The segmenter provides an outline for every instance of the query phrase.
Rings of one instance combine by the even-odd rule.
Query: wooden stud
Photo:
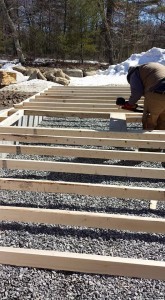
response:
[[[119,276],[123,276],[141,278],[155,279],[160,280],[165,280],[165,262],[161,261],[147,260],[127,258],[104,256],[100,255],[82,254],[77,253],[61,252],[45,250],[27,249],[22,248],[0,247],[0,263],[3,264],[22,266],[37,268],[41,268],[67,271],[88,273],[99,274],[103,274]]]
[[[23,110],[19,110],[17,111],[10,116],[0,123],[0,126],[8,126],[12,125],[17,121],[24,115],[24,111]]]
[[[90,158],[94,158],[107,160],[112,159],[124,160],[139,161],[152,161],[165,162],[165,153],[157,152],[142,152],[128,151],[110,150],[90,149],[76,148],[75,146],[74,148],[68,147],[57,147],[25,145],[19,145],[18,147],[14,145],[8,145],[0,144],[0,153],[9,153],[20,154],[39,155],[52,156],[73,157]]]
[[[165,189],[161,188],[158,189],[145,187],[142,188],[138,187],[133,187],[121,185],[122,186],[113,185],[95,184],[85,183],[67,182],[40,180],[15,179],[13,178],[0,178],[0,189],[5,190],[17,190],[38,192],[51,193],[58,193],[83,195],[98,196],[108,197],[110,198],[115,197],[123,199],[129,199],[150,200],[152,199],[160,201],[165,201]]]
[[[110,131],[126,132],[127,130],[126,117],[125,113],[110,113],[110,123],[109,127]]]
[[[165,141],[165,131],[152,131],[128,132],[122,133],[118,132],[102,131],[91,130],[81,129],[59,128],[54,128],[26,127],[28,126],[20,127],[16,127],[6,126],[4,127],[0,127],[0,133],[12,133],[16,135],[19,134],[26,134],[30,135],[35,134],[39,135],[56,136],[54,135],[61,136],[72,136],[83,137],[104,138],[113,138],[129,140],[131,139],[144,140],[152,140],[154,143],[154,140],[158,140]]]
[[[0,140],[7,141],[17,141],[27,143],[48,143],[62,145],[62,144],[69,145],[82,145],[99,146],[104,147],[102,146],[115,147],[132,147],[137,148],[139,147],[144,148],[148,148],[153,149],[151,148],[161,149],[159,150],[165,149],[165,145],[164,141],[156,140],[147,140],[129,139],[129,140],[113,138],[96,138],[84,137],[56,136],[38,135],[36,134],[32,135],[5,133],[7,134],[1,133],[0,134]]]
[[[7,169],[16,169],[35,170],[39,171],[60,172],[64,173],[85,174],[97,175],[112,176],[128,177],[147,178],[151,178],[164,179],[165,174],[164,173],[164,168],[149,168],[142,167],[144,168],[138,167],[134,168],[134,167],[110,165],[101,165],[97,164],[93,165],[92,164],[76,163],[65,162],[65,163],[61,162],[47,161],[22,160],[14,159],[0,159],[0,167]]]
[[[114,214],[100,213],[85,212],[75,211],[46,209],[34,208],[17,207],[13,207],[0,206],[0,220],[3,221],[21,222],[42,223],[57,225],[77,226],[84,227],[98,228],[116,230],[120,230],[136,232],[158,233],[165,234],[165,219],[161,218],[155,218],[134,216],[130,216]]]

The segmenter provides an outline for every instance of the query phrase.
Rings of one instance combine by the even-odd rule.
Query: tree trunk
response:
[[[20,45],[17,31],[15,27],[15,25],[12,20],[8,12],[6,4],[4,0],[0,0],[0,6],[3,12],[4,18],[6,21],[7,25],[8,25],[12,35],[18,58],[21,63],[24,63],[25,61],[25,59]]]
[[[106,5],[105,7],[105,3],[104,0],[98,0],[98,5],[100,9],[101,15],[102,17],[105,30],[105,40],[107,48],[107,56],[110,64],[113,64],[113,47],[112,30],[112,18],[114,10],[115,4],[115,0],[107,0]]]

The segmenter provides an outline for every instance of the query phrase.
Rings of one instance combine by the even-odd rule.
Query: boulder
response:
[[[92,76],[97,74],[97,71],[84,71],[84,76]]]
[[[61,69],[57,69],[54,73],[55,77],[65,78],[65,74],[64,73]]]
[[[70,81],[69,82],[70,78],[70,77],[65,74],[61,69],[57,69],[55,68],[49,71],[44,72],[44,74],[43,74],[46,78],[48,81],[52,81],[56,83],[58,83],[64,85],[68,85]]]
[[[17,82],[16,77],[16,73],[2,70],[0,70],[0,86],[6,86]]]
[[[3,103],[1,103],[5,106],[8,106],[9,102],[8,104],[8,101],[3,101]]]
[[[39,69],[33,69],[33,71],[29,77],[28,80],[38,79],[47,80],[45,76],[41,73]]]
[[[54,69],[54,70],[53,74],[57,77],[66,78],[64,79],[70,80],[70,77],[66,74],[64,73],[62,69]]]
[[[69,85],[70,81],[64,78],[60,77],[55,77],[55,81],[53,82],[55,82],[62,85],[66,86]]]
[[[12,68],[14,69],[12,70],[14,70],[23,74],[24,76],[26,72],[27,71],[25,67],[21,66],[16,66]]]
[[[28,81],[30,80],[37,79],[37,71],[36,70],[32,70],[34,71],[29,75],[27,76],[29,76]]]
[[[80,69],[64,69],[63,72],[67,75],[73,77],[83,77],[83,71]]]
[[[47,71],[43,73],[44,77],[49,81],[54,81],[52,80],[56,77],[53,75],[53,70],[49,71]]]
[[[27,76],[31,76],[33,73],[35,69],[34,68],[32,69],[33,68],[28,68],[26,71],[25,75]]]
[[[65,79],[70,80],[70,78],[66,73],[65,75]]]
[[[37,77],[38,79],[47,80],[47,78],[41,73],[39,69],[37,69]]]

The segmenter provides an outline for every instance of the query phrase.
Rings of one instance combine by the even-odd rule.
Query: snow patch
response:
[[[98,70],[96,75],[83,77],[84,78],[71,77],[70,86],[100,86],[123,85],[128,85],[127,78],[126,78],[128,70],[130,66],[135,66],[150,62],[157,62],[165,65],[165,49],[164,49],[154,47],[146,52],[132,54],[128,59],[121,63],[114,65],[109,66],[107,70],[103,71],[102,70]],[[38,79],[27,81],[28,77],[29,76],[25,76],[21,73],[13,71],[17,73],[17,84],[11,85],[3,89],[32,92],[39,92],[44,89],[53,86],[58,86],[60,85],[49,81],[39,80]],[[10,62],[7,61],[2,68],[8,70],[12,70],[13,66],[19,65],[17,60]],[[51,60],[39,58],[34,61],[37,62],[51,61]]]

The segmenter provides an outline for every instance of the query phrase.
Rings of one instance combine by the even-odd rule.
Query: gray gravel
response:
[[[123,277],[83,274],[68,272],[60,272],[30,268],[23,268],[7,266],[0,266],[0,299],[4,300],[13,299],[82,299],[139,299],[137,300],[150,299],[161,300],[165,299],[165,282],[161,281],[130,278]],[[1,222],[1,229],[0,246],[8,246],[52,250],[65,251],[115,256],[141,258],[165,261],[165,235],[139,233],[118,231],[98,229],[40,224],[5,222]],[[95,197],[59,194],[50,194],[15,191],[9,191],[0,191],[0,205],[13,205],[18,206],[87,211],[96,212],[118,213],[132,215],[159,217],[165,217],[165,204],[160,202],[159,203],[156,211],[150,211],[148,201],[140,201],[136,199],[119,199],[107,197]],[[0,169],[0,177],[6,177],[36,179],[41,180],[43,179],[98,183],[134,186],[143,186],[159,188],[165,186],[165,180],[152,180],[136,178],[127,178],[108,176],[100,176],[75,174],[66,174],[46,172],[40,172],[24,170],[8,170]],[[95,120],[65,119],[45,118],[41,126],[76,128],[83,128],[99,130],[108,130],[109,125],[107,120]],[[111,161],[70,158],[33,156],[33,159],[41,160],[65,161],[95,163],[124,165],[153,167],[162,167],[161,163]],[[18,159],[32,159],[30,156],[20,155]],[[134,129],[139,128],[139,124],[134,124]],[[16,156],[10,154],[9,158],[15,158]]]

